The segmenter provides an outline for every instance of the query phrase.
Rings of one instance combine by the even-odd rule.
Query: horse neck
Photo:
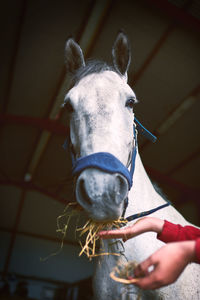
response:
[[[147,174],[140,157],[139,153],[137,153],[135,164],[135,169],[133,177],[133,185],[130,191],[128,196],[129,200],[129,204],[127,208],[125,217],[126,217],[134,213],[135,213],[151,209],[157,205],[161,205],[165,202],[163,198],[155,191],[154,187]]]
[[[133,179],[133,185],[128,195],[129,199],[129,203],[126,212],[125,217],[144,211],[149,210],[155,207],[164,203],[165,201],[155,190],[145,170],[139,154],[137,154],[135,164],[135,169]],[[132,257],[133,252],[132,246],[126,243],[124,247],[120,240],[104,240],[104,251],[107,252],[119,253],[123,253],[126,248],[126,257],[129,257],[130,252]],[[99,257],[99,265],[105,264],[106,268],[109,264],[111,270],[116,265],[119,258],[118,256],[110,255],[108,257],[106,256]],[[126,260],[124,255],[120,255],[120,259],[125,259]],[[113,245],[111,250],[110,245]]]

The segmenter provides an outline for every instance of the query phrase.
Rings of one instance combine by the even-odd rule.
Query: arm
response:
[[[193,226],[183,226],[171,223],[172,222],[165,221],[164,224],[162,231],[158,234],[157,238],[164,242],[168,243],[169,242],[180,241],[193,240],[198,240],[196,239],[200,238],[200,229],[197,228]]]
[[[182,241],[169,243],[158,250],[152,255],[144,261],[138,265],[134,272],[136,277],[142,277],[135,284],[141,288],[146,289],[155,289],[173,282],[177,279],[188,263],[193,262],[200,263],[200,239],[198,236],[200,230],[191,226],[188,227],[192,227],[192,234],[196,233],[196,240]],[[135,224],[119,230],[103,231],[99,233],[99,236],[104,239],[115,238],[122,238],[124,242],[129,239],[147,231],[153,231],[157,233],[160,240],[167,242],[174,241],[180,237],[180,232],[182,229],[187,231],[188,229],[179,225],[172,224],[172,223],[155,218],[149,217],[145,217],[136,222]],[[149,272],[149,267],[153,267],[153,271]]]
[[[131,238],[136,236],[142,233],[152,231],[157,233],[157,238],[166,243],[171,242],[191,240],[192,241],[196,241],[195,246],[196,255],[197,259],[196,262],[200,264],[200,229],[192,226],[184,226],[178,225],[153,217],[144,217],[132,225],[118,230],[101,231],[99,234],[100,238],[104,239],[117,238],[122,238],[124,242]]]

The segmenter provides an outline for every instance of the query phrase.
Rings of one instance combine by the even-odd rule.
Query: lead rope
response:
[[[171,205],[170,201],[166,201],[168,202],[164,204],[150,210],[141,212],[139,213],[137,213],[126,218],[125,219],[129,222],[134,220],[138,218],[146,216],[155,212],[170,205]],[[124,213],[125,215],[125,212]]]

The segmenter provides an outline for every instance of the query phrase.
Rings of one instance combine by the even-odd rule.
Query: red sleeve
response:
[[[184,226],[184,227],[178,224],[178,225],[171,223],[165,220],[162,232],[159,234],[157,236],[158,239],[166,243],[171,242],[179,241],[192,240],[196,240],[196,252],[197,262],[200,263],[200,229],[197,228],[192,226]]]
[[[158,239],[166,243],[171,242],[178,241],[195,240],[199,238],[200,238],[200,229],[197,228],[192,226],[184,226],[184,227],[178,224],[174,224],[169,222],[165,220],[162,232],[159,234],[157,236]]]

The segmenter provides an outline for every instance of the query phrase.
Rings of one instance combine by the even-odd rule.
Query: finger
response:
[[[136,276],[138,278],[144,277],[148,275],[149,271],[148,273],[148,269],[149,268],[145,269],[140,265],[138,265],[134,270],[134,276]]]
[[[116,229],[116,230],[100,231],[98,234],[100,238],[104,239],[119,238],[126,238],[126,230],[122,229],[121,230]]]
[[[137,286],[143,289],[155,289],[160,287],[164,285],[159,275],[159,265],[154,259],[153,255],[146,260],[137,266],[134,270],[134,275],[137,277],[141,277],[136,283]],[[152,267],[153,267],[153,269],[150,273],[149,268]]]
[[[148,218],[144,217],[136,221],[133,225],[126,227],[122,229],[118,229],[105,231],[100,231],[98,234],[100,238],[104,239],[119,238],[123,238],[123,240],[124,242],[129,239],[140,234],[150,230],[151,224],[151,219],[153,218]]]
[[[156,289],[162,286],[162,283],[156,279],[152,271],[150,274],[149,272],[149,275],[142,278],[139,278],[134,284],[138,286],[139,288],[144,289]]]
[[[159,265],[156,265],[153,271],[149,272],[150,273],[146,276],[142,278],[138,278],[140,279],[136,282],[135,283],[137,286],[143,289],[157,289],[166,285],[173,282],[174,281],[169,282],[171,281],[166,280],[166,277],[162,275],[160,270]]]

